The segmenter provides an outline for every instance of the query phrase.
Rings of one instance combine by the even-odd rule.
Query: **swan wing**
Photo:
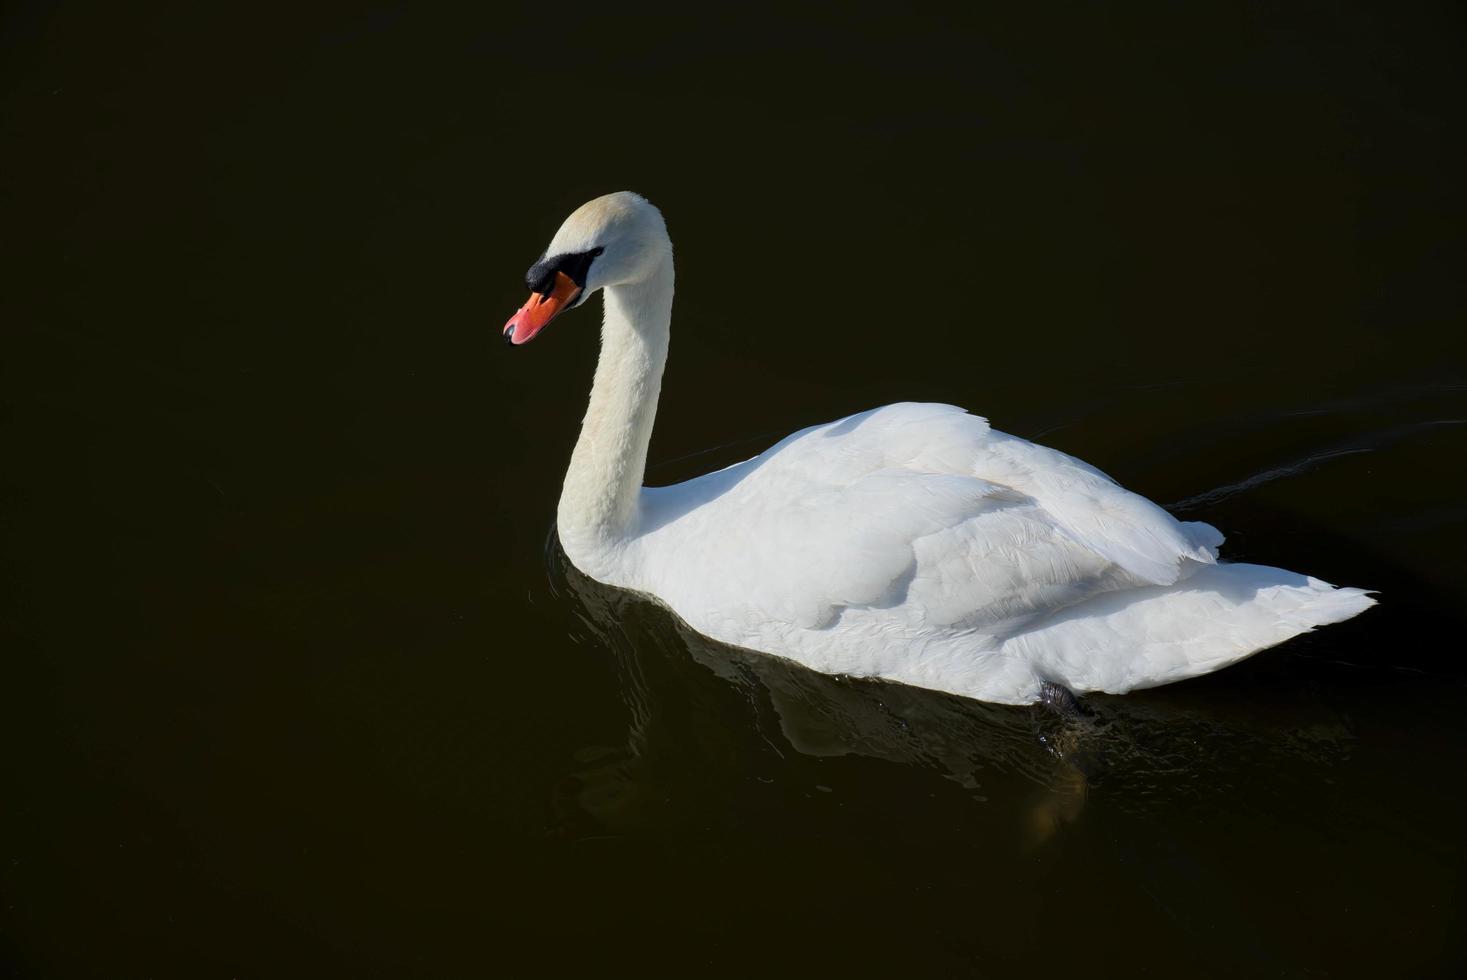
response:
[[[1171,585],[1182,576],[1187,562],[1213,564],[1223,536],[1208,524],[1179,522],[1154,502],[1123,488],[1099,470],[1075,458],[1016,437],[992,432],[978,466],[984,476],[1034,498],[1072,540],[1100,555],[1151,585]]]
[[[1175,582],[1183,560],[1212,561],[1206,533],[1190,531],[1152,503],[1124,490],[1099,471],[1063,454],[991,430],[985,420],[948,405],[902,403],[800,431],[754,459],[680,485],[644,491],[643,586],[692,619],[755,623],[773,620],[808,629],[830,626],[847,607],[889,609],[894,628],[981,628],[990,633],[1103,591],[1129,585]]]

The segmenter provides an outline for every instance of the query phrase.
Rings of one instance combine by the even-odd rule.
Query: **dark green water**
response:
[[[1467,21],[1455,7],[1237,3],[905,12],[895,8],[498,8],[8,7],[0,34],[3,628],[0,747],[0,972],[29,977],[184,977],[792,974],[1434,976],[1462,970],[1464,921],[1467,352],[1464,324]],[[584,581],[545,542],[595,359],[595,311],[567,315],[527,349],[505,349],[498,328],[523,298],[522,274],[572,206],[620,187],[641,190],[666,212],[679,258],[673,344],[648,481],[671,482],[752,454],[793,429],[899,399],[949,400],[1102,467],[1132,488],[1229,533],[1225,554],[1381,590],[1379,608],[1209,678],[1124,698],[1094,698],[1088,722],[815,674],[698,640],[657,608]]]

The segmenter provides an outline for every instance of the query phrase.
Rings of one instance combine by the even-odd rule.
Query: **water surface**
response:
[[[1463,20],[1454,7],[1190,5],[1040,12],[757,9],[295,10],[15,8],[3,27],[4,237],[4,720],[0,956],[18,976],[554,975],[568,972],[1228,975],[1449,975],[1463,966],[1464,556],[1467,351],[1463,336]],[[748,457],[794,429],[898,399],[947,400],[1095,464],[1138,491],[1229,534],[1224,554],[1381,591],[1380,607],[1214,676],[1123,698],[1095,697],[1083,721],[805,671],[699,639],[657,606],[585,581],[554,548],[553,509],[595,361],[595,311],[572,313],[525,349],[504,349],[497,328],[523,299],[520,277],[572,206],[619,187],[640,190],[665,210],[678,253],[674,338],[648,481],[671,482]]]

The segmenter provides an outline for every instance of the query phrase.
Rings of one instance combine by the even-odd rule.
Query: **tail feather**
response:
[[[1366,591],[1356,588],[1337,588],[1321,580],[1275,568],[1245,563],[1200,566],[1191,576],[1179,584],[1103,595],[1068,609],[1031,630],[1004,641],[1003,652],[1027,658],[1041,679],[1061,683],[1072,690],[1117,693],[1165,684],[1214,671],[1316,627],[1349,619],[1376,603]]]

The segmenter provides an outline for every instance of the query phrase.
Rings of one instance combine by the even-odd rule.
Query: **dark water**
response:
[[[4,621],[0,963],[18,976],[152,977],[790,974],[1432,976],[1464,966],[1466,362],[1463,259],[1466,21],[1455,6],[1234,4],[907,12],[894,7],[438,8],[7,7],[1,39]],[[520,276],[573,205],[619,187],[643,191],[666,211],[680,262],[673,348],[648,480],[669,482],[748,456],[795,428],[898,399],[948,400],[1099,465],[1136,490],[1229,532],[1228,555],[1381,590],[1379,608],[1209,678],[1124,698],[1094,698],[1085,721],[815,674],[699,640],[657,608],[583,580],[545,543],[595,358],[593,311],[568,316],[528,349],[505,350],[497,329],[523,298]]]

